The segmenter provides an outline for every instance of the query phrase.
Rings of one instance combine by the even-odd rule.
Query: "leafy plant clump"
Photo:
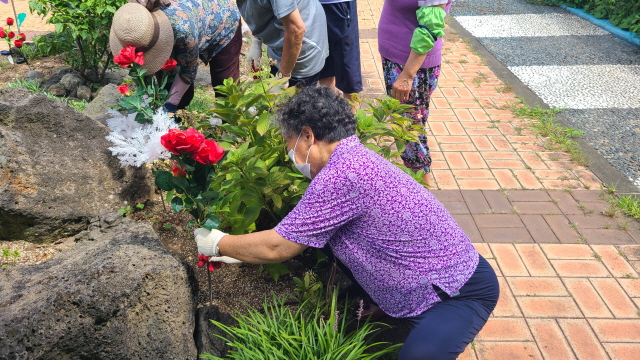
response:
[[[538,5],[565,5],[569,7],[581,9],[599,19],[604,19],[608,20],[614,25],[633,34],[638,38],[640,31],[640,2],[625,0],[527,0],[527,2]]]
[[[577,142],[573,138],[583,135],[582,131],[570,128],[566,128],[559,125],[556,116],[562,109],[543,109],[538,106],[534,107],[527,106],[522,100],[516,103],[509,104],[509,108],[513,111],[516,116],[532,121],[532,129],[539,135],[546,138],[545,147],[552,151],[557,150],[564,151],[569,153],[572,161],[581,166],[588,166],[589,160],[579,147]]]
[[[80,0],[76,1],[66,0],[29,0],[30,11],[41,16],[48,16],[47,23],[54,24],[56,28],[56,33],[64,34],[71,39],[64,58],[65,62],[75,69],[87,80],[93,83],[99,82],[104,79],[105,72],[112,63],[109,42],[109,33],[113,16],[118,8],[125,4],[128,0]],[[54,43],[49,46],[53,48],[65,48],[65,44],[60,44],[59,38],[50,38]]]
[[[6,267],[10,265],[16,265],[17,261],[17,260],[21,255],[21,253],[16,248],[13,252],[8,248],[4,247],[0,250],[2,251],[1,255],[2,261],[2,268]]]
[[[216,321],[211,321],[229,336],[218,336],[226,341],[233,348],[225,358],[243,360],[264,359],[267,353],[269,359],[278,360],[304,359],[309,360],[321,359],[325,360],[377,359],[386,354],[396,351],[402,344],[397,344],[378,350],[380,346],[389,344],[381,342],[372,343],[370,338],[388,324],[366,322],[355,331],[347,332],[348,322],[344,313],[340,312],[337,306],[337,292],[334,292],[330,303],[305,301],[295,311],[285,304],[287,297],[277,298],[274,294],[272,303],[265,300],[262,311],[251,308],[245,316],[239,313],[234,318],[237,322],[238,326],[228,326]],[[219,360],[223,358],[205,354],[201,358]]]
[[[77,111],[81,112],[84,110],[88,103],[86,100],[81,100],[77,101],[67,97],[57,97],[46,91],[40,86],[40,81],[35,79],[15,79],[5,85],[8,88],[24,88],[33,93],[41,93],[47,96],[48,98],[57,100],[75,108]]]

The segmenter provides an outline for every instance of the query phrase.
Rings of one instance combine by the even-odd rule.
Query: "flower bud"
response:
[[[7,21],[7,25],[12,26],[14,23],[14,19],[10,17],[8,19],[7,17],[6,23]]]

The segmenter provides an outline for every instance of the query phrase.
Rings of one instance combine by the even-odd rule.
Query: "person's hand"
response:
[[[177,110],[177,105],[173,104],[169,102],[166,102],[164,105],[164,109],[167,113],[167,114],[171,116],[171,115],[176,113],[178,109]]]
[[[262,41],[253,37],[250,49],[246,57],[246,60],[253,70],[260,68],[259,64],[262,57]]]
[[[409,98],[409,94],[412,89],[413,81],[414,77],[404,71],[402,71],[392,86],[392,90],[391,95],[394,99],[401,101],[407,101]]]
[[[216,262],[221,262],[229,264],[234,264],[241,263],[243,262],[239,260],[232,257],[226,256],[222,256],[218,257],[209,257],[209,261]]]
[[[199,228],[194,231],[195,239],[198,249],[198,254],[200,254],[211,257],[215,257],[220,255],[219,250],[217,245],[221,238],[229,234],[227,234],[215,229],[214,230],[210,230],[203,228]],[[215,260],[209,260],[212,261],[217,261]]]

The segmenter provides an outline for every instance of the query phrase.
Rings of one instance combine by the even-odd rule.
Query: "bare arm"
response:
[[[303,39],[306,29],[306,27],[301,17],[298,8],[291,13],[280,19],[284,26],[284,39],[283,52],[280,66],[280,70],[284,76],[291,76],[291,73],[296,63],[301,50]]]
[[[307,246],[288,240],[280,235],[274,230],[268,230],[242,235],[226,235],[222,237],[218,244],[220,254],[224,256],[229,256],[244,262],[257,264],[278,263],[289,259],[303,251]]]

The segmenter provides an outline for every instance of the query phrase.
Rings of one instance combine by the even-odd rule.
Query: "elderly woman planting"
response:
[[[211,261],[262,263],[275,263],[289,259],[309,247],[321,248],[328,244],[337,258],[351,271],[354,278],[389,316],[409,319],[412,329],[400,353],[400,359],[455,359],[485,324],[498,299],[499,288],[496,276],[487,261],[479,255],[463,231],[445,208],[429,191],[398,168],[363,145],[355,134],[356,122],[348,102],[327,87],[305,89],[282,108],[277,118],[288,145],[290,158],[301,173],[313,179],[304,196],[295,208],[274,229],[243,235],[228,235],[216,230],[196,229],[195,236],[199,253],[211,257]]]

